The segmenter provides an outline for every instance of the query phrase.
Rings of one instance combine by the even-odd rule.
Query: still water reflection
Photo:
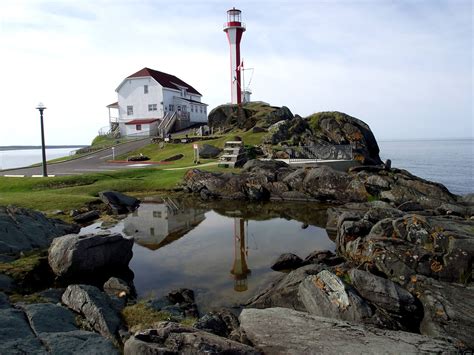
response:
[[[176,200],[167,199],[161,203],[142,203],[138,209],[110,230],[135,237],[134,255],[129,265],[135,275],[134,281],[139,297],[160,296],[175,288],[184,287],[193,289],[196,294],[196,301],[202,312],[223,306],[240,305],[262,288],[278,273],[271,270],[270,265],[282,253],[292,252],[303,258],[316,249],[335,249],[324,228],[293,219],[284,219],[273,213],[269,215],[262,214],[261,209],[256,216],[236,209],[232,210],[207,209],[202,207],[189,207]],[[87,228],[82,232],[88,232],[101,226],[97,224]],[[289,205],[288,208],[297,208]]]

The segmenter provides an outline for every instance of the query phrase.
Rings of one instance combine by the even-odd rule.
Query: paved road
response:
[[[86,173],[103,172],[110,172],[126,168],[128,169],[142,167],[146,164],[109,163],[108,161],[112,159],[112,149],[109,148],[77,159],[59,163],[49,164],[47,168],[48,175],[60,176],[67,175],[78,175]],[[150,143],[150,138],[146,138],[121,144],[115,146],[115,155],[118,156],[140,148]],[[42,175],[42,166],[32,167],[7,170],[0,170],[0,176],[11,175],[22,175],[27,176]]]

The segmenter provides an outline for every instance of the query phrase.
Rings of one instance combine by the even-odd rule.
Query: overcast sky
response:
[[[43,101],[48,108],[45,112],[46,144],[87,144],[108,121],[107,105],[117,100],[115,89],[125,77],[144,67],[148,67],[176,75],[199,90],[210,109],[230,100],[229,48],[222,26],[226,19],[226,10],[234,6],[240,8],[247,28],[242,41],[242,54],[246,67],[255,69],[250,87],[255,100],[262,100],[277,106],[286,105],[295,113],[305,116],[318,111],[341,111],[361,119],[369,124],[378,139],[473,137],[473,8],[470,0],[440,1],[436,0],[296,1],[192,1],[158,1],[104,0],[42,1],[0,0],[0,145],[40,144],[38,102]]]

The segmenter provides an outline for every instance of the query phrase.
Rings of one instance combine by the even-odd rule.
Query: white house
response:
[[[202,95],[192,86],[175,76],[148,68],[144,68],[125,78],[117,88],[118,102],[108,105],[109,113],[109,121],[112,129],[118,125],[121,136],[142,136],[165,135],[170,132],[186,128],[196,123],[207,123],[207,104],[201,102]]]

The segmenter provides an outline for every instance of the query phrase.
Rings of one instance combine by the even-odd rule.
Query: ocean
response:
[[[0,170],[14,168],[23,167],[31,165],[42,162],[42,153],[41,149],[29,149],[7,150],[3,150],[0,147]],[[52,148],[46,149],[46,159],[50,160],[70,155],[71,152],[80,148],[76,147],[70,147],[68,148]]]
[[[453,193],[461,195],[470,193],[474,193],[474,139],[452,139],[450,140],[407,140],[379,141],[380,156],[383,161],[390,158],[393,167],[405,169],[413,174],[422,178],[440,183],[444,185]]]
[[[450,140],[393,140],[379,141],[380,153],[382,160],[391,159],[393,167],[405,169],[416,175],[425,179],[442,183],[453,193],[462,195],[474,192],[474,139],[452,139]],[[0,150],[0,170],[10,168],[25,166],[41,162],[41,149],[27,149],[25,150]],[[66,156],[76,148],[61,148],[57,149],[47,149],[46,153],[48,160]]]

